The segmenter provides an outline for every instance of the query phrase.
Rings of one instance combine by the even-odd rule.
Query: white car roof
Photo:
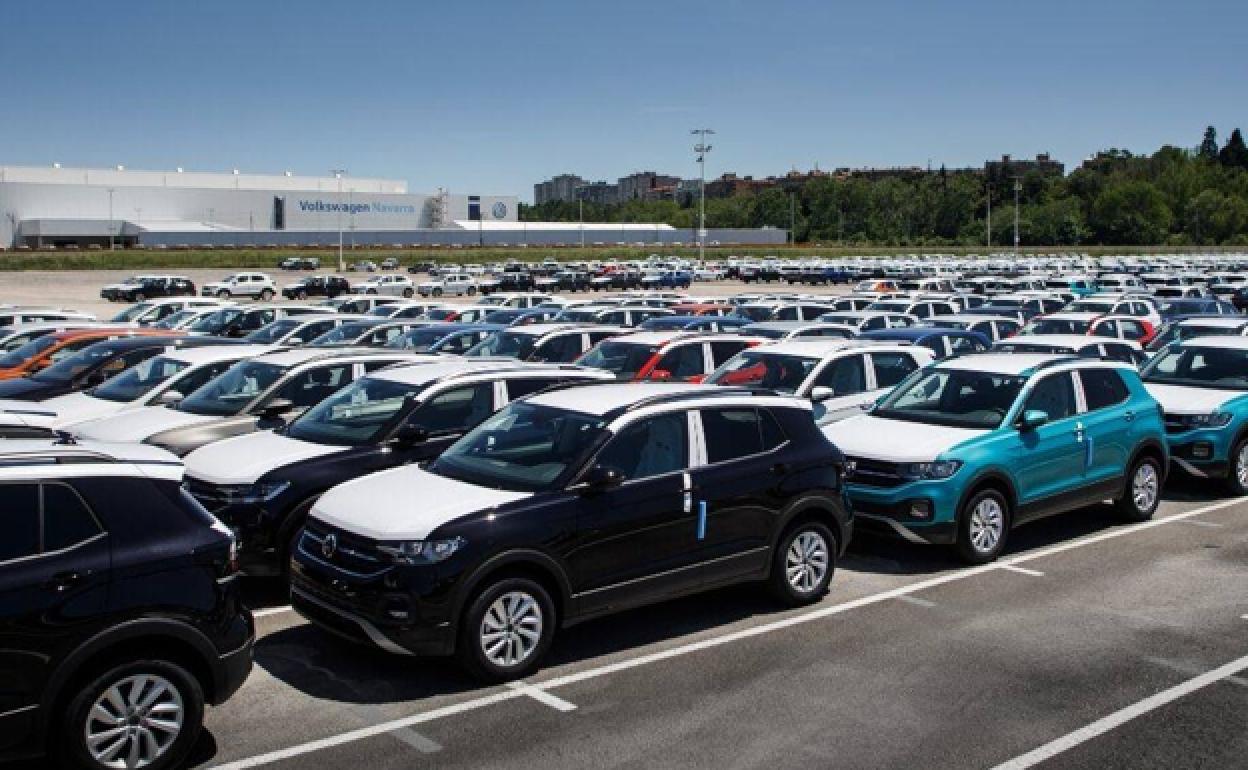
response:
[[[250,344],[240,345],[210,345],[187,348],[175,348],[162,355],[168,358],[194,365],[219,361],[250,358],[273,352],[274,348],[270,345]]]
[[[1060,360],[1067,360],[1070,356],[1034,353],[1012,353],[990,352],[952,358],[936,364],[936,368],[951,369],[1009,375],[1021,375],[1039,366]]]
[[[1192,326],[1201,326],[1205,327],[1235,329],[1248,323],[1248,317],[1242,316],[1218,316],[1220,317],[1191,318],[1180,320],[1177,325],[1181,327]]]
[[[1217,348],[1239,350],[1248,350],[1248,337],[1242,336],[1214,336],[1199,337],[1181,341],[1180,345],[1184,347],[1196,347]]]
[[[925,322],[934,323],[940,321],[961,321],[973,324],[986,321],[1003,321],[1019,323],[1018,319],[1013,317],[999,315],[966,313],[964,314],[955,314],[932,317],[924,320]]]
[[[1038,317],[1032,320],[1058,320],[1081,321],[1091,321],[1102,317],[1104,314],[1088,311],[1075,311],[1073,312],[1061,312],[1053,313]]]
[[[627,407],[645,399],[661,395],[687,392],[692,393],[718,387],[713,385],[649,383],[612,383],[571,389],[533,396],[528,399],[529,403],[560,408],[587,414],[604,415],[615,410]]]
[[[1078,349],[1086,346],[1103,343],[1125,344],[1138,348],[1138,343],[1130,340],[1097,336],[1060,334],[1038,334],[1034,335],[1022,335],[999,341],[993,347],[1015,344],[1042,345],[1054,347],[1065,347]]]
[[[873,351],[892,350],[912,351],[918,349],[927,350],[910,344],[887,340],[871,340],[818,337],[798,337],[752,348],[748,352],[764,354],[791,355],[821,357],[851,349],[869,349]]]
[[[609,372],[566,364],[529,363],[512,360],[487,359],[471,360],[466,359],[450,360],[430,356],[425,362],[404,363],[369,373],[368,377],[413,385],[422,385],[446,378],[465,374],[518,372],[525,373],[570,373],[590,379],[614,380],[614,376]]]
[[[370,360],[378,358],[391,358],[397,355],[403,356],[405,351],[343,347],[303,347],[267,354],[258,358],[263,362],[285,367],[291,367],[324,358],[354,358],[362,360]],[[413,356],[418,354],[407,353]]]

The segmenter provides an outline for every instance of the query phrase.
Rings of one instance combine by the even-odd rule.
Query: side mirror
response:
[[[1020,429],[1025,431],[1037,428],[1047,423],[1050,419],[1048,413],[1042,410],[1026,410],[1021,417],[1019,421],[1019,425]]]
[[[279,398],[272,400],[262,407],[257,413],[261,418],[269,419],[278,418],[295,407],[294,403],[288,399]]]
[[[817,386],[812,389],[810,398],[813,403],[820,403],[835,397],[835,392],[832,388],[825,386]]]
[[[619,486],[624,480],[623,474],[616,468],[600,465],[595,465],[582,478],[583,490],[587,492],[601,492]]]
[[[404,423],[399,427],[394,436],[394,443],[400,446],[410,446],[422,443],[428,439],[430,435],[429,431],[425,427],[410,423]]]
[[[184,394],[176,390],[167,390],[159,396],[156,402],[157,405],[171,406],[180,402],[184,399]]]

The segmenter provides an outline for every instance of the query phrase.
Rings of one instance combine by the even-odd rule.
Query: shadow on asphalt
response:
[[[476,690],[481,686],[463,674],[453,660],[402,658],[334,637],[307,623],[267,634],[256,645],[256,663],[276,678],[313,697],[358,704],[397,703]],[[595,620],[562,631],[551,650],[548,668],[588,660],[726,626],[749,618],[763,618],[783,612],[759,586],[747,585],[712,591]],[[943,572],[963,566],[949,548],[917,545],[881,537],[866,536],[855,539],[841,566],[859,572],[915,576]],[[1035,522],[1012,532],[1007,555],[1024,553],[1125,526],[1108,505],[1101,505]],[[1215,502],[1222,497],[1197,490],[1194,485],[1171,485],[1164,500],[1175,502]],[[272,604],[285,603],[284,593],[276,580],[268,580],[278,587],[257,584],[246,589],[262,599],[267,593]]]

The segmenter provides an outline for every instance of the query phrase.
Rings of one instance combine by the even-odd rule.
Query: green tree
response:
[[[1220,152],[1218,158],[1223,166],[1242,169],[1248,169],[1248,150],[1239,128],[1235,128],[1226,144]]]
[[[1216,129],[1212,126],[1208,126],[1205,131],[1198,153],[1200,157],[1210,161],[1217,161],[1219,150],[1217,142],[1217,136]]]
[[[1169,231],[1172,215],[1161,192],[1153,185],[1145,181],[1128,181],[1108,188],[1093,200],[1088,221],[1094,237],[1099,243],[1118,245],[1147,245],[1160,243]]]

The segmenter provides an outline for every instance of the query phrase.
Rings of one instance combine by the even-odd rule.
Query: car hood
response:
[[[130,406],[128,403],[112,401],[91,396],[85,393],[71,393],[37,402],[27,402],[11,400],[0,401],[0,423],[57,428],[82,421],[111,415]]]
[[[1246,396],[1243,391],[1210,389],[1199,387],[1145,383],[1146,390],[1161,404],[1164,412],[1172,414],[1208,414],[1229,401]]]
[[[984,430],[953,427],[860,415],[822,427],[825,436],[847,456],[874,459],[891,462],[929,462],[935,460],[954,446],[989,432]]]
[[[436,475],[412,466],[407,466],[373,474],[341,484],[325,493],[314,506],[310,515],[332,526],[375,540],[422,540],[440,526],[465,515],[528,498],[530,493],[506,491],[477,486]]]
[[[134,410],[104,418],[86,421],[74,426],[73,433],[80,437],[105,441],[124,442],[140,442],[157,433],[170,430],[220,419],[219,417],[199,415],[181,411],[162,406],[153,406]]]
[[[188,476],[215,484],[234,484],[253,483],[266,473],[276,468],[295,464],[334,453],[345,451],[346,447],[319,444],[297,440],[269,431],[261,431],[209,444],[188,454],[184,460]]]

